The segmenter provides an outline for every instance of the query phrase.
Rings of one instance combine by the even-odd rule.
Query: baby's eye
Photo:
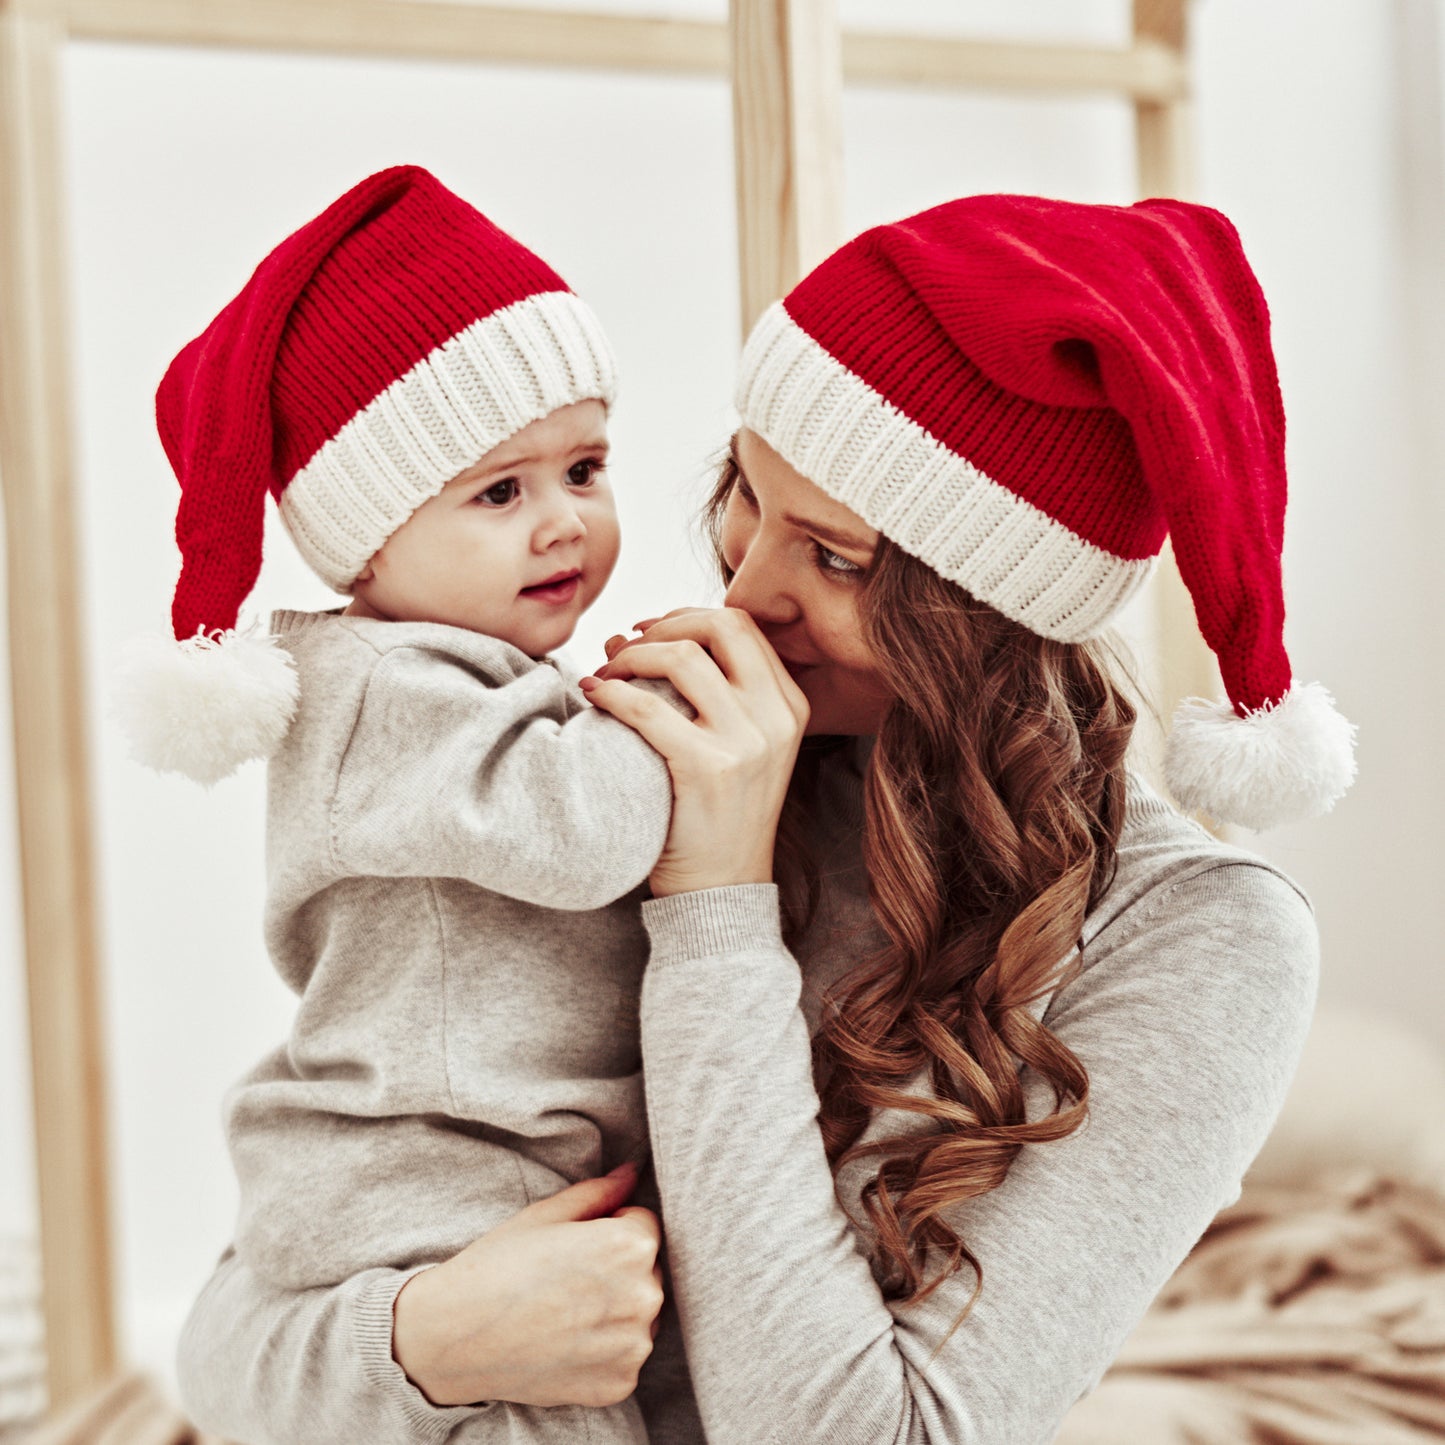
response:
[[[815,543],[818,565],[821,570],[837,576],[850,577],[860,574],[866,570],[863,566],[839,555],[819,543]]]
[[[494,484],[478,494],[475,500],[484,505],[500,507],[508,504],[516,498],[518,485],[516,478],[506,478]]]
[[[579,487],[591,484],[599,474],[605,470],[605,463],[595,458],[589,458],[574,464],[568,471],[569,482]]]

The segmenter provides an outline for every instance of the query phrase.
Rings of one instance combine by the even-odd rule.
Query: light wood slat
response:
[[[1192,599],[1181,580],[1171,547],[1166,547],[1152,584],[1157,642],[1149,670],[1152,694],[1167,733],[1179,701],[1188,696],[1218,697],[1223,693],[1217,661],[1200,634]],[[1137,177],[1140,197],[1161,196],[1188,199],[1194,191],[1193,116],[1188,90],[1169,100],[1136,99]],[[1137,45],[1155,44],[1173,49],[1182,68],[1186,62],[1187,30],[1187,0],[1133,0],[1133,30]],[[1163,788],[1155,758],[1154,781]]]
[[[842,72],[837,0],[732,0],[729,17],[733,39],[733,154],[737,177],[738,266],[744,338],[764,309],[842,240]]]
[[[4,499],[16,779],[41,1228],[42,1285],[50,1399],[58,1407],[77,1399],[114,1370],[104,1068],[97,971],[82,660],[68,403],[65,235],[60,196],[59,56],[64,34],[55,19],[0,4],[0,338],[0,484]]]
[[[721,24],[615,15],[526,10],[432,0],[190,0],[51,0],[73,38],[151,43],[232,46],[279,50],[592,67],[606,69],[726,73],[728,60],[726,27]]]
[[[1155,47],[1173,55],[1181,75],[1181,83],[1175,91],[1157,96],[1135,95],[1139,190],[1142,196],[1167,196],[1185,198],[1194,192],[1192,129],[1192,110],[1186,79],[1186,0],[1133,0],[1133,23],[1136,48]]]
[[[207,0],[49,0],[76,39],[221,46],[687,73],[726,74],[730,55],[727,27],[717,23],[599,14],[536,11],[430,0]],[[860,84],[1096,91],[1163,100],[1184,92],[1185,72],[1174,49],[1151,42],[1127,50],[997,43],[911,35],[851,33],[841,43],[846,78]]]
[[[1185,93],[1188,76],[1179,53],[1148,40],[1126,49],[978,42],[950,38],[846,32],[843,37],[844,74],[850,83],[1015,89],[1056,92],[1107,92],[1162,101]]]
[[[745,336],[763,309],[787,290],[842,239],[841,48],[835,0],[732,0],[733,103],[742,322]]]

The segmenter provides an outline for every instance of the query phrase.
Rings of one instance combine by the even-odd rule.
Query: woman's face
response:
[[[858,601],[862,575],[873,559],[879,533],[793,468],[757,434],[743,428],[732,443],[738,476],[725,505],[720,536],[724,561],[734,574],[725,597],[726,605],[746,610],[755,620],[810,703],[809,734],[876,734],[890,700],[873,654],[862,637]]]

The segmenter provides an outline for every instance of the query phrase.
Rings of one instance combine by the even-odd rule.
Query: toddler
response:
[[[388,1339],[399,1274],[447,1258],[533,1201],[648,1152],[637,1012],[646,948],[638,903],[669,828],[672,789],[665,762],[632,730],[590,707],[549,658],[608,581],[620,539],[606,468],[614,364],[595,317],[544,263],[417,167],[397,167],[366,179],[267,256],[243,290],[170,366],[156,399],[159,431],[183,489],[176,530],[184,561],[173,610],[175,638],[135,663],[119,698],[141,760],[212,782],[248,756],[269,756],[265,936],[274,965],[301,1000],[289,1038],[230,1091],[225,1122],[241,1192],[235,1250],[277,1287],[304,1291],[375,1270],[373,1323]],[[237,613],[258,572],[266,490],[305,560],[351,602],[340,611],[274,613],[266,637],[236,632]],[[509,1417],[487,1439],[645,1442],[641,1413],[632,1398],[609,1408],[487,1406]]]

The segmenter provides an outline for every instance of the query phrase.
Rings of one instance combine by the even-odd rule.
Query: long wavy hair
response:
[[[944,1216],[951,1207],[999,1187],[1022,1147],[1066,1138],[1085,1121],[1090,1080],[1081,1062],[1026,1006],[1081,970],[1083,920],[1112,881],[1125,807],[1125,755],[1137,714],[1104,643],[1059,643],[1035,635],[883,538],[857,587],[862,630],[892,695],[865,773],[863,851],[870,901],[887,942],[826,993],[812,1049],[822,1135],[834,1174],[854,1158],[877,1157],[877,1172],[860,1194],[872,1226],[874,1265],[887,1299],[921,1301],[966,1261],[978,1282],[954,1329],[967,1317],[983,1285],[982,1265]],[[795,944],[816,914],[822,886],[807,840],[819,766],[845,739],[805,738],[782,817],[775,856],[786,938]],[[722,517],[739,472],[730,452],[703,510],[705,528],[725,581],[732,580],[721,546]],[[872,1113],[888,1108],[926,1117],[925,1132],[859,1144]],[[1054,1112],[1027,1123],[1019,1062],[1045,1079],[1054,1091]],[[924,1070],[932,1098],[905,1089]],[[923,1279],[931,1250],[943,1260],[932,1280]]]

